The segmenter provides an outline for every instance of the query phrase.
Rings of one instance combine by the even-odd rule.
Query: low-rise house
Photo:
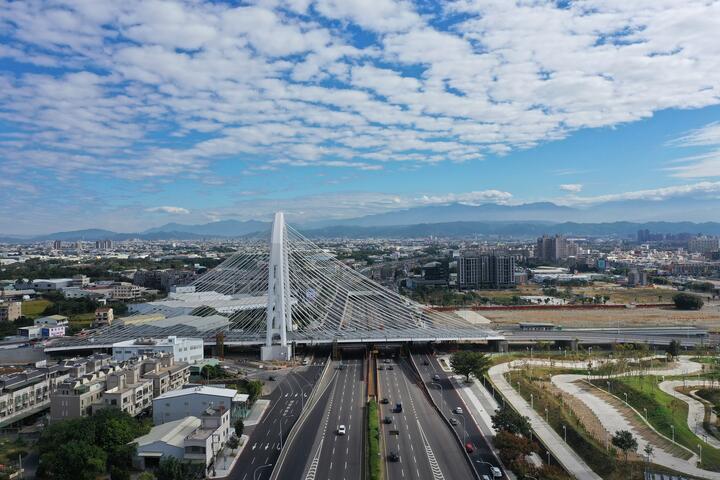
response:
[[[7,301],[7,302],[0,300],[0,322],[12,321],[16,320],[22,316],[22,303],[15,301]]]
[[[93,326],[96,328],[113,325],[114,317],[114,313],[113,308],[109,307],[98,307],[95,312],[95,320]]]
[[[57,385],[69,377],[69,369],[65,368],[60,365],[54,365],[47,367],[33,368],[20,372],[0,376],[0,427],[6,426],[49,407],[51,395]]]
[[[219,408],[228,410],[233,419],[237,418],[243,410],[249,396],[245,394],[238,394],[235,389],[224,388],[202,385],[168,392],[153,399],[153,423],[158,425],[190,416],[200,416],[209,407]]]
[[[149,433],[134,440],[137,445],[137,449],[133,462],[135,468],[142,470],[156,467],[164,457],[172,456],[182,461],[187,461],[204,465],[206,472],[210,470],[218,455],[231,435],[230,428],[230,411],[220,408],[207,408],[199,416],[189,416],[177,419],[154,427]]]

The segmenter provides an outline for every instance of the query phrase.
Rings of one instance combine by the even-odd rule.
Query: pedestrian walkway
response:
[[[252,426],[258,424],[270,404],[270,400],[266,399],[258,399],[253,405],[247,417],[243,420],[244,426]]]
[[[223,478],[229,476],[237,461],[248,442],[249,438],[247,434],[240,437],[240,447],[235,452],[227,447],[224,447],[222,452],[217,455],[215,463],[215,469],[208,476],[208,478],[215,479]]]
[[[715,448],[720,449],[720,440],[707,433],[704,428],[705,412],[705,404],[695,398],[684,394],[677,391],[676,388],[683,387],[703,386],[708,382],[701,380],[669,380],[660,383],[659,388],[664,392],[688,404],[688,426],[698,437]]]
[[[568,473],[575,478],[593,480],[601,480],[601,477],[592,470],[573,449],[569,447],[557,433],[540,416],[511,386],[505,379],[504,374],[510,370],[511,362],[490,367],[488,374],[495,388],[499,391],[518,413],[529,418],[530,423],[536,435]]]

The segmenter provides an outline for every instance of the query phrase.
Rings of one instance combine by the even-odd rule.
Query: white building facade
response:
[[[194,338],[170,336],[169,337],[160,339],[146,338],[124,341],[113,344],[113,358],[118,361],[125,361],[131,358],[160,352],[172,354],[176,362],[184,362],[190,364],[194,364],[204,359],[203,341],[202,338]]]

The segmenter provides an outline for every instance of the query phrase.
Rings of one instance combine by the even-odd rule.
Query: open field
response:
[[[576,286],[570,288],[570,293],[577,295],[584,295],[588,297],[602,296],[609,297],[608,303],[622,304],[635,303],[672,303],[672,296],[679,292],[673,288],[657,287],[641,287],[629,288],[609,283],[596,282],[592,285],[582,287]],[[498,290],[475,290],[478,295],[492,299],[509,299],[515,296],[526,296],[543,295],[543,288],[538,284],[519,285],[516,289]],[[566,292],[565,286],[560,285],[555,287],[559,292]]]
[[[43,299],[38,299],[34,300],[30,300],[22,302],[22,315],[31,318],[36,318],[42,315],[42,313],[48,306],[53,305],[51,301]]]
[[[684,311],[673,309],[649,308],[574,310],[562,310],[558,309],[525,311],[519,310],[482,310],[481,314],[495,324],[512,324],[520,322],[544,322],[571,327],[609,327],[666,326],[698,326],[707,327],[713,330],[720,330],[720,307],[713,305],[698,311]]]

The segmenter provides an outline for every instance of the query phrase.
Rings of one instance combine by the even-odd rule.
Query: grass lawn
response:
[[[674,425],[675,441],[693,451],[698,453],[698,444],[702,444],[702,467],[714,471],[720,471],[720,451],[699,439],[690,429],[687,424],[687,404],[661,391],[657,386],[658,378],[654,376],[645,376],[643,377],[625,377],[612,380],[611,392],[620,398],[624,398],[624,393],[628,393],[628,402],[641,413],[645,407],[648,413],[648,420],[655,429],[667,437],[672,439],[672,428]],[[599,386],[605,387],[605,380],[599,380]]]
[[[69,319],[69,322],[71,326],[79,328],[87,328],[91,325],[95,318],[95,314],[91,312],[92,313],[88,313],[72,315]]]
[[[43,311],[48,307],[52,305],[51,301],[43,299],[38,299],[34,300],[30,300],[22,302],[22,315],[29,318],[36,318],[41,316]]]
[[[559,369],[551,370],[535,368],[516,372],[506,377],[512,386],[529,402],[532,393],[534,409],[542,416],[547,418],[549,424],[562,438],[565,434],[563,424],[566,428],[567,441],[573,448],[593,470],[604,478],[610,480],[638,480],[642,479],[643,464],[639,462],[623,462],[617,457],[608,452],[600,439],[596,438],[586,430],[578,417],[574,414],[573,410],[563,403],[561,399],[536,382],[540,380],[547,381],[551,375],[567,372]]]

